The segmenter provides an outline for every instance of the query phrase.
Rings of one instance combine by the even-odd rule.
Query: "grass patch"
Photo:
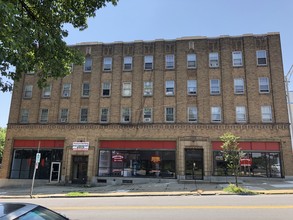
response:
[[[78,197],[88,196],[90,194],[87,192],[70,192],[66,194],[67,196]]]
[[[234,184],[229,184],[229,186],[228,186],[223,189],[225,192],[238,194],[245,195],[256,195],[257,193],[252,191],[238,186],[238,187]]]

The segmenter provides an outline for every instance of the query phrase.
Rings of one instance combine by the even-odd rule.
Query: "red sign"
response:
[[[252,164],[252,159],[250,158],[242,158],[244,159],[240,159],[240,165],[243,166],[251,166]]]
[[[124,156],[119,154],[115,155],[112,156],[112,161],[115,162],[123,162]]]

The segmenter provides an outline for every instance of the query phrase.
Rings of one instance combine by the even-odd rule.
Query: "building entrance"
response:
[[[198,180],[202,180],[203,178],[204,173],[203,164],[203,149],[185,149],[185,178],[190,180],[191,179]]]
[[[72,183],[75,184],[85,184],[87,181],[88,160],[88,156],[73,156],[72,159]]]

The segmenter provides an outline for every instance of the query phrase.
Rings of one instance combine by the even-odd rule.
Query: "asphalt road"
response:
[[[279,220],[290,219],[293,215],[293,195],[258,195],[254,196],[226,195],[220,195],[216,196],[159,196],[137,197],[124,197],[78,198],[54,198],[32,199],[10,199],[7,201],[29,202],[43,205],[65,215],[71,219],[87,220],[90,219],[94,220],[99,219],[115,220],[119,219],[136,220],[148,220],[152,219],[161,220],[171,220],[175,219],[194,220],[194,219],[209,220],[213,219],[218,220],[228,220],[232,219],[243,220],[251,219],[258,220]]]

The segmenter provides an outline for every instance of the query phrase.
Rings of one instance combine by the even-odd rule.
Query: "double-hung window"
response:
[[[221,107],[211,107],[211,122],[217,123],[221,122]]]
[[[50,98],[51,94],[51,85],[48,85],[44,87],[42,93],[42,97],[45,98]]]
[[[107,108],[101,108],[100,113],[100,122],[103,123],[108,123],[109,121],[109,109]]]
[[[197,107],[188,107],[188,122],[197,122],[197,118],[198,116],[197,111]]]
[[[261,106],[261,112],[262,118],[262,122],[272,122],[272,111],[271,106]]]
[[[90,84],[86,82],[87,83],[83,83],[82,88],[82,97],[89,97],[90,89]]]
[[[122,108],[121,117],[121,122],[124,123],[130,123],[131,119],[131,112],[130,108],[126,107],[124,108]]]
[[[175,58],[173,54],[169,55],[166,55],[165,58],[165,68],[168,69],[174,69],[175,67]]]
[[[168,80],[170,81],[166,81],[166,84],[165,89],[166,95],[170,95],[171,96],[175,94],[175,82],[172,80]]]
[[[218,52],[211,52],[213,53],[209,53],[209,67],[213,68],[218,67],[219,67],[219,57]]]
[[[243,94],[244,92],[244,79],[242,78],[235,78],[234,81],[234,93],[237,94]]]
[[[128,71],[132,70],[132,57],[130,56],[126,56],[124,57],[123,70]]]
[[[144,108],[143,111],[143,122],[147,122],[145,123],[149,122],[152,122],[152,108]]]
[[[104,82],[102,85],[102,96],[105,97],[109,97],[110,95],[111,87],[111,83],[109,82]]]
[[[69,109],[65,108],[62,108],[60,111],[60,121],[61,123],[65,123],[68,122],[68,115]]]
[[[71,84],[69,83],[65,83],[64,85],[63,83],[62,93],[62,97],[70,97],[71,91]]]
[[[190,95],[196,95],[197,93],[197,81],[195,80],[188,80],[187,83],[187,94]]]
[[[196,68],[196,54],[187,54],[187,68],[193,69],[191,68]]]
[[[213,95],[219,95],[220,93],[220,80],[218,79],[211,79],[210,82],[210,94]]]
[[[87,123],[88,121],[88,108],[81,108],[80,111],[80,122],[83,123]]]
[[[122,96],[126,96],[127,97],[131,96],[132,92],[132,83],[130,82],[124,82],[122,85]]]
[[[245,106],[236,106],[236,122],[239,123],[245,123],[247,121],[246,116],[246,110]]]
[[[144,96],[152,96],[153,94],[153,82],[149,81],[145,81],[147,82],[144,82]]]
[[[104,57],[103,62],[103,71],[111,71],[112,69],[112,57]]]
[[[26,85],[24,91],[23,97],[26,98],[32,98],[32,95],[33,85]]]
[[[258,50],[257,52],[256,50],[257,64],[259,66],[263,66],[267,65],[267,54],[265,50]]]
[[[86,56],[85,61],[84,68],[84,72],[91,72],[92,68],[92,58],[90,56]]]
[[[41,109],[40,118],[40,123],[47,123],[48,122],[48,118],[49,110],[47,109]]]
[[[175,120],[175,109],[172,107],[166,107],[165,110],[165,121],[168,122],[174,122]]]
[[[270,92],[269,83],[269,78],[267,77],[259,77],[259,93],[268,93]]]
[[[151,55],[147,55],[149,56],[145,56],[144,59],[144,70],[152,70],[153,68],[153,56]]]
[[[29,112],[28,109],[21,109],[20,123],[28,123]]]
[[[236,67],[243,66],[242,51],[234,51],[233,53],[232,51],[232,56],[233,66]]]

